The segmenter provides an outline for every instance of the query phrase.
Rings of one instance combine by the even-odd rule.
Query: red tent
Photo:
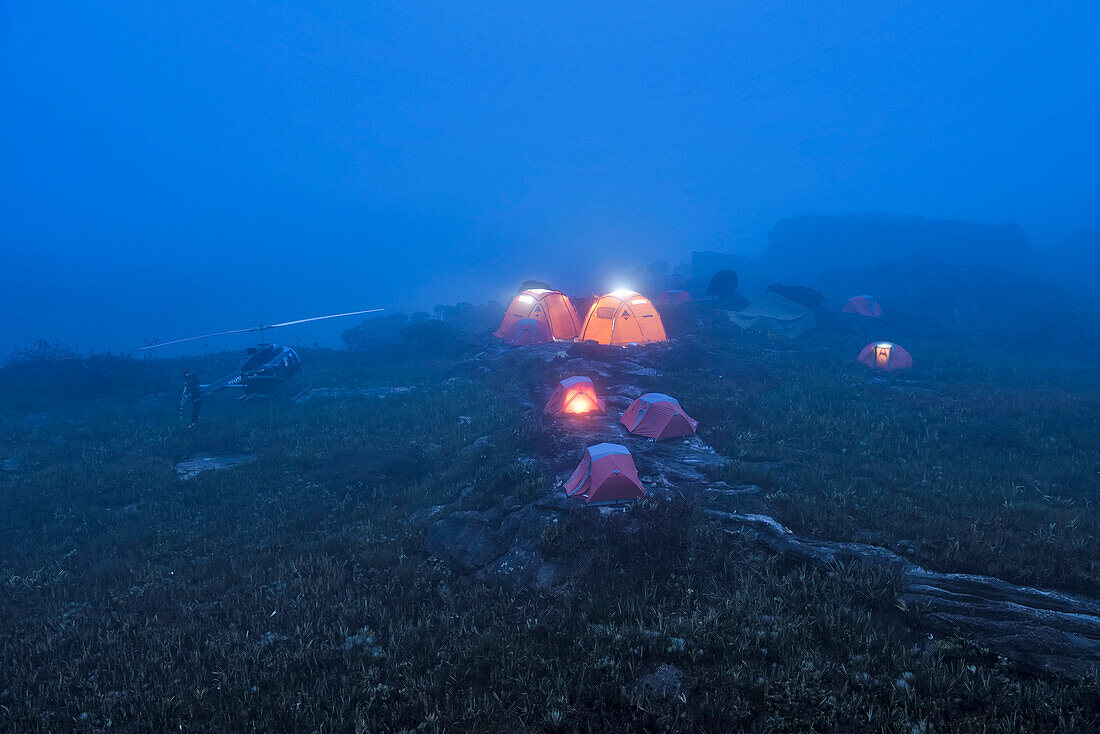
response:
[[[582,498],[587,504],[606,504],[623,502],[644,498],[646,493],[639,480],[631,454],[625,446],[608,443],[602,443],[588,448],[580,464],[564,485],[566,496]]]
[[[913,359],[909,352],[903,348],[890,342],[878,342],[866,345],[858,356],[858,361],[871,368],[889,371],[900,369],[910,369],[913,365]]]
[[[593,382],[590,378],[582,376],[576,376],[560,381],[543,410],[546,415],[601,413],[606,413],[604,402],[597,397]]]
[[[691,295],[685,290],[673,289],[665,291],[659,295],[655,302],[657,306],[665,307],[676,306],[691,300]]]
[[[849,299],[841,308],[842,312],[862,315],[876,318],[882,316],[882,309],[879,303],[872,296],[866,295],[858,295]]]
[[[659,393],[647,393],[635,400],[623,414],[620,421],[630,432],[658,440],[678,437],[691,436],[695,434],[698,423],[684,412],[677,400],[665,394]]]

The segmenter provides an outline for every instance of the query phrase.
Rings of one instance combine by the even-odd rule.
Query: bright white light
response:
[[[611,295],[621,300],[626,300],[631,297],[637,295],[635,291],[630,289],[620,288],[612,291]]]
[[[648,300],[644,298],[638,298],[631,301],[631,305],[638,305],[645,304]]]
[[[517,298],[518,301],[525,304],[529,304],[534,303],[535,299],[530,296],[521,294]]]

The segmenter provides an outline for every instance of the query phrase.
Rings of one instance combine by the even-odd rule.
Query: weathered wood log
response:
[[[995,578],[964,574],[946,574],[929,571],[884,548],[867,544],[820,540],[798,536],[770,516],[707,510],[706,515],[724,524],[754,530],[765,545],[785,557],[821,568],[835,568],[840,564],[856,563],[896,573],[900,583],[899,601],[910,608],[920,608],[919,623],[934,631],[958,636],[1030,668],[1058,673],[1077,678],[1100,675],[1100,601],[1068,594],[1014,585]]]

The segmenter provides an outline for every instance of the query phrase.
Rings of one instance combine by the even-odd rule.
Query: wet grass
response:
[[[1100,369],[1070,362],[1027,362],[983,349],[967,351],[954,344],[918,341],[913,348],[920,357],[913,372],[873,376],[849,358],[859,348],[819,339],[804,349],[765,352],[732,343],[727,348],[728,362],[739,371],[728,378],[686,369],[674,377],[684,405],[695,411],[708,442],[734,460],[722,479],[761,484],[779,518],[795,530],[824,538],[864,541],[906,550],[911,558],[936,570],[982,573],[1020,583],[1100,595],[1100,456],[1094,448],[1100,445]]]
[[[539,546],[550,557],[583,558],[577,577],[542,592],[518,592],[456,576],[424,551],[422,531],[405,523],[413,511],[458,498],[476,508],[527,501],[551,486],[527,458],[547,452],[544,434],[523,422],[514,387],[546,381],[509,362],[487,371],[462,363],[460,355],[317,353],[305,355],[308,379],[319,385],[412,387],[393,396],[320,398],[300,404],[215,405],[192,432],[177,423],[170,393],[162,409],[69,421],[22,419],[29,410],[64,411],[64,406],[0,387],[0,451],[23,457],[17,470],[0,472],[0,727],[15,731],[645,731],[1090,731],[1100,726],[1098,684],[1028,674],[959,641],[912,634],[894,604],[891,579],[842,568],[826,573],[779,561],[745,535],[727,533],[706,522],[691,502],[645,502],[619,518],[567,515],[545,533]],[[766,352],[730,341],[704,370],[685,360],[664,383],[703,424],[709,441],[736,459],[724,472],[728,480],[762,482],[785,521],[803,531],[841,538],[868,532],[915,541],[917,558],[940,570],[975,570],[1050,586],[1094,589],[1095,515],[1087,495],[1097,459],[1083,455],[1096,431],[1086,420],[1096,395],[1065,371],[947,368],[908,380],[875,382],[846,364],[832,344]],[[174,392],[178,363],[114,366],[113,370],[151,370],[140,389],[124,379],[102,395],[125,406],[151,385]],[[173,464],[195,454],[255,454],[257,462],[179,482]],[[669,698],[641,694],[636,682],[659,662],[677,666],[685,686]],[[981,542],[965,537],[974,524],[985,529]],[[1033,531],[1048,520],[1056,525],[1046,537]],[[927,343],[919,363],[937,364]],[[1079,537],[1064,527],[1076,516]]]

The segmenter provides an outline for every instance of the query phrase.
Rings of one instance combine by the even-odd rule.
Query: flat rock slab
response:
[[[317,398],[338,398],[357,397],[380,398],[392,397],[410,392],[413,388],[402,386],[388,387],[382,386],[380,387],[352,388],[312,388],[295,398],[295,402],[303,402]]]
[[[176,464],[177,477],[181,480],[189,480],[207,471],[223,469],[256,461],[256,456],[249,454],[213,457],[199,456]]]

